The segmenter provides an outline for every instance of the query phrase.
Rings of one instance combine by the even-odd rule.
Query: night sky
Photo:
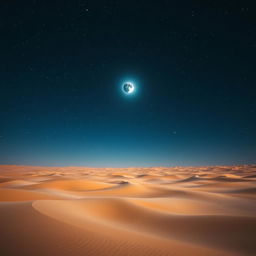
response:
[[[74,1],[22,1],[14,0],[0,2],[0,68],[1,72],[0,83],[0,164],[41,165],[64,166],[111,166],[115,167],[138,166],[213,165],[247,164],[256,162],[256,11],[253,1],[212,1],[208,0],[180,1]],[[125,95],[121,89],[122,83],[128,81],[133,82],[137,89],[132,95]]]

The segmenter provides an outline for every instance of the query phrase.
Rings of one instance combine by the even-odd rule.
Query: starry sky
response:
[[[0,97],[0,164],[40,165],[61,166],[107,166],[111,167],[142,166],[208,165],[226,165],[255,163],[256,157],[256,9],[252,1],[214,1],[210,0],[178,1],[84,1],[80,0],[66,1],[13,0],[0,2],[0,28],[1,32],[0,49],[1,90]],[[132,81],[136,86],[136,92],[128,97],[122,93],[121,86],[124,81]]]

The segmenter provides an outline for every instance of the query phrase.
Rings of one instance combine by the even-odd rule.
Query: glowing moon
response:
[[[134,92],[135,88],[133,83],[129,82],[125,82],[123,85],[123,91],[127,94],[132,94]]]

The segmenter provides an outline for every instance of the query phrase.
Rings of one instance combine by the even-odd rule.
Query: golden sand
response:
[[[64,255],[77,256],[82,255],[103,256],[119,255],[143,256],[158,255],[233,256],[256,255],[256,166],[183,167],[163,168],[103,168],[67,167],[0,166],[0,256],[19,255],[57,256]]]

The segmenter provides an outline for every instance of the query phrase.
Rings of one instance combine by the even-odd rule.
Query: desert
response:
[[[256,165],[244,165],[242,166],[181,167],[121,168],[59,167],[11,166],[0,166],[0,205],[1,239],[0,254],[5,256],[14,255],[93,255],[177,255],[204,255],[221,256],[256,255]]]

